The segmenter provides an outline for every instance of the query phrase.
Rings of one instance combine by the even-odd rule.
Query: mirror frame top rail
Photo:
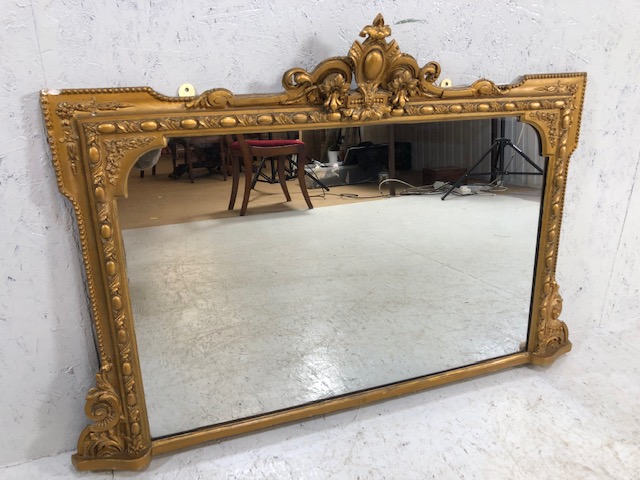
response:
[[[438,63],[430,62],[420,68],[414,57],[401,52],[381,14],[360,32],[363,42],[355,41],[346,56],[324,59],[311,73],[297,67],[283,74],[283,93],[236,95],[224,88],[211,89],[196,97],[167,97],[147,87],[45,90],[40,97],[59,190],[74,205],[100,364],[95,386],[88,391],[85,412],[91,423],[81,432],[73,461],[78,470],[129,470],[145,468],[152,456],[317,415],[345,409],[523,364],[548,364],[571,348],[566,324],[560,320],[562,304],[555,273],[569,157],[577,146],[587,74],[581,73],[526,75],[513,84],[499,85],[483,78],[466,87],[444,88],[436,84],[441,69]],[[135,334],[116,199],[127,195],[127,176],[141,154],[166,146],[168,137],[332,128],[369,125],[486,119],[509,115],[533,126],[541,139],[541,152],[548,160],[540,223],[528,341],[523,352],[435,374],[246,419],[211,426],[155,440],[151,438]]]

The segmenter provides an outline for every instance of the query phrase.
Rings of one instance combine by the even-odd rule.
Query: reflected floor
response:
[[[439,196],[399,197],[366,203],[128,230],[124,231],[131,294],[152,435],[156,437],[292,406],[448,369],[519,351],[526,337],[539,207],[538,202],[502,195],[440,200]]]

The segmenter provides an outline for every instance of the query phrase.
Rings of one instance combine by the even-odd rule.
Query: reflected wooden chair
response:
[[[191,182],[194,183],[194,169],[202,167],[208,169],[211,173],[215,167],[219,166],[224,180],[226,181],[228,170],[228,162],[226,154],[225,138],[222,136],[206,136],[202,137],[187,137],[173,138],[168,141],[168,146],[171,152],[173,165],[173,172],[170,177],[176,179],[186,172]],[[219,149],[219,163],[216,163],[211,154],[214,149]],[[183,164],[178,164],[178,151],[181,146],[184,160]]]
[[[238,135],[235,142],[231,136],[227,136],[232,166],[233,181],[231,195],[228,209],[233,211],[237,195],[240,176],[240,166],[242,161],[245,177],[245,185],[240,216],[244,216],[247,210],[250,194],[254,185],[253,164],[256,159],[266,159],[277,162],[277,173],[279,182],[287,201],[291,201],[291,197],[286,184],[286,165],[288,161],[294,165],[301,192],[309,209],[313,208],[307,189],[305,181],[305,167],[306,161],[305,144],[300,140],[278,139],[267,140],[253,139],[245,139],[243,135]],[[260,165],[264,164],[261,160]]]

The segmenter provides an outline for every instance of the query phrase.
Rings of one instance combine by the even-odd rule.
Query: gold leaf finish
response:
[[[115,185],[118,180],[120,172],[120,165],[123,157],[126,151],[150,144],[153,139],[152,137],[144,137],[140,138],[136,137],[134,138],[127,138],[120,140],[107,140],[104,142],[107,154],[107,163],[105,169],[108,180],[111,185]]]
[[[364,77],[368,81],[372,81],[379,77],[383,70],[384,64],[384,57],[381,51],[373,49],[369,52],[364,59],[363,70]]]
[[[150,461],[151,455],[359,405],[526,363],[546,364],[571,348],[566,325],[561,321],[562,301],[555,277],[564,195],[570,156],[577,146],[586,80],[584,73],[529,75],[510,85],[497,85],[483,78],[468,86],[443,89],[434,84],[442,71],[434,60],[420,67],[414,57],[401,52],[381,14],[359,33],[364,40],[353,43],[346,56],[326,59],[310,71],[299,68],[289,69],[282,77],[283,92],[274,94],[236,95],[225,89],[210,89],[193,99],[166,97],[148,88],[73,89],[40,94],[59,190],[71,201],[76,217],[100,364],[95,386],[87,394],[86,414],[92,423],[80,435],[74,463],[81,470],[142,468]],[[150,435],[128,287],[125,257],[115,199],[126,194],[128,174],[141,154],[165,145],[168,136],[217,135],[262,131],[276,132],[297,129],[336,128],[369,124],[383,125],[454,120],[486,119],[509,115],[532,125],[540,135],[542,152],[548,158],[535,273],[528,344],[525,352],[392,385],[222,425],[205,426],[197,431],[153,441]]]

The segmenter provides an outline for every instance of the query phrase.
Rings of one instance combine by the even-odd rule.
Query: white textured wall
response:
[[[637,328],[628,315],[639,312],[639,236],[640,193],[632,188],[637,177],[640,147],[634,135],[634,126],[640,119],[637,80],[640,76],[639,22],[640,6],[636,0],[568,2],[559,0],[490,2],[394,0],[384,1],[200,0],[138,2],[123,0],[102,3],[79,0],[28,0],[3,3],[0,19],[0,243],[0,333],[0,466],[71,449],[84,423],[83,398],[93,379],[95,358],[74,227],[67,203],[59,196],[47,152],[37,94],[43,88],[150,85],[162,93],[173,94],[183,81],[193,82],[199,90],[221,85],[239,93],[280,90],[280,74],[293,66],[311,67],[321,58],[345,54],[359,32],[381,10],[404,51],[416,55],[420,64],[436,59],[443,66],[443,75],[462,85],[483,76],[504,84],[522,73],[588,71],[589,77],[580,146],[574,156],[569,179],[558,274],[565,300],[564,317],[573,331],[601,326],[606,329]]]

